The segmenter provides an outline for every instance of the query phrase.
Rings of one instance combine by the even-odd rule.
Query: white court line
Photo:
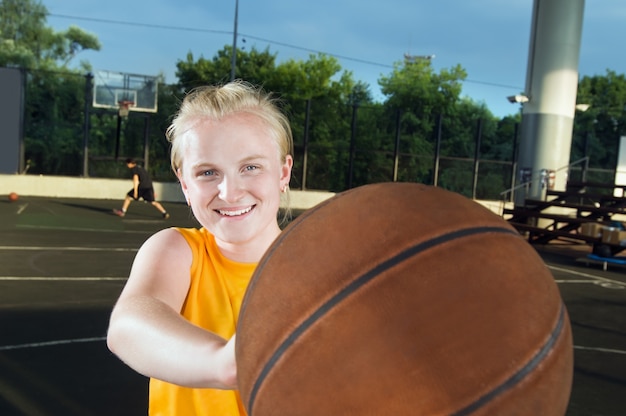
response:
[[[20,205],[17,211],[17,215],[19,215],[25,210],[28,205],[28,203],[22,205]]]
[[[52,251],[56,250],[77,251],[103,251],[126,252],[135,252],[139,250],[136,248],[116,248],[94,247],[77,247],[69,246],[65,247],[49,246],[0,246],[0,250],[32,251]]]
[[[108,232],[133,233],[149,233],[155,231],[144,231],[122,230],[99,229],[85,228],[79,227],[47,226],[17,224],[16,228],[43,229],[65,230],[76,231],[85,231]],[[127,219],[123,220],[126,222],[137,223],[155,223],[162,220],[158,218],[153,219],[149,219],[145,220],[137,219],[138,220]],[[17,211],[17,215],[22,214],[28,206],[28,202],[19,206]],[[56,213],[49,208],[45,207],[47,211],[56,216]]]
[[[41,226],[29,225],[17,224],[15,228],[38,229],[50,230],[73,231],[78,231],[101,232],[119,233],[126,234],[153,234],[157,231],[126,230],[112,229],[99,229],[76,227],[52,226]]]
[[[587,278],[592,280],[564,280],[562,279],[558,280],[554,280],[558,283],[583,283],[594,284],[599,285],[603,287],[617,289],[626,289],[626,283],[620,281],[599,276],[591,274],[554,266],[547,265],[548,268],[554,270],[571,274],[577,276]]]
[[[94,337],[88,338],[71,339],[40,342],[21,344],[0,346],[0,351],[14,350],[30,348],[36,348],[79,343],[96,342],[105,341],[107,337]],[[592,351],[605,353],[626,355],[626,351],[599,347],[587,347],[574,345],[573,348],[579,350]]]
[[[0,276],[0,281],[124,281],[128,279],[128,277],[44,277],[46,276],[38,277],[31,277],[9,276]]]
[[[608,353],[621,354],[626,355],[626,351],[622,350],[611,349],[598,347],[592,347],[576,346],[575,344],[574,349],[592,351]]]
[[[2,346],[0,346],[0,351],[15,350],[19,349],[32,348],[44,347],[76,343],[97,342],[106,340],[106,337],[93,337],[91,338],[83,338],[75,339],[61,340],[42,342],[22,344]]]

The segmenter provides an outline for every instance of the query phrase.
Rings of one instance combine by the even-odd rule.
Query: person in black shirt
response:
[[[137,165],[136,161],[129,157],[126,161],[126,165],[132,171],[133,188],[127,194],[123,203],[121,210],[117,209],[112,210],[114,214],[119,216],[124,217],[129,206],[132,201],[141,198],[145,201],[148,202],[161,212],[163,218],[166,219],[170,217],[169,213],[165,209],[160,203],[155,200],[154,190],[151,178],[146,170],[142,167]]]

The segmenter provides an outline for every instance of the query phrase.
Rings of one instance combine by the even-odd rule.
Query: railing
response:
[[[571,168],[584,162],[583,168],[581,174],[581,182],[585,182],[586,180],[587,171],[589,170],[589,156],[586,156],[576,161],[571,163],[563,168],[557,169],[557,172],[566,169],[571,170]]]
[[[533,180],[529,180],[504,191],[500,193],[501,212],[504,212],[505,203],[514,201],[514,195],[516,191],[524,187],[527,194]],[[589,155],[582,158],[556,170],[555,173],[568,169],[569,172],[574,166],[584,163],[581,175],[581,181],[586,182],[586,175],[589,168]],[[543,186],[548,189],[548,175],[543,175]],[[544,200],[546,196],[544,193]]]

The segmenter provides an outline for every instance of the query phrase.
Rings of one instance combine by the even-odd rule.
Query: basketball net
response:
[[[129,114],[130,110],[130,107],[135,104],[134,103],[133,101],[125,100],[121,100],[123,101],[119,101],[119,109],[118,113],[120,117],[127,118]]]

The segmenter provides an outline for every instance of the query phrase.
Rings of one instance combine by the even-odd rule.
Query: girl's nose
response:
[[[240,181],[234,178],[228,177],[224,177],[223,181],[218,185],[219,195],[218,193],[219,198],[226,202],[230,203],[234,203],[239,201],[243,193],[240,185]]]

